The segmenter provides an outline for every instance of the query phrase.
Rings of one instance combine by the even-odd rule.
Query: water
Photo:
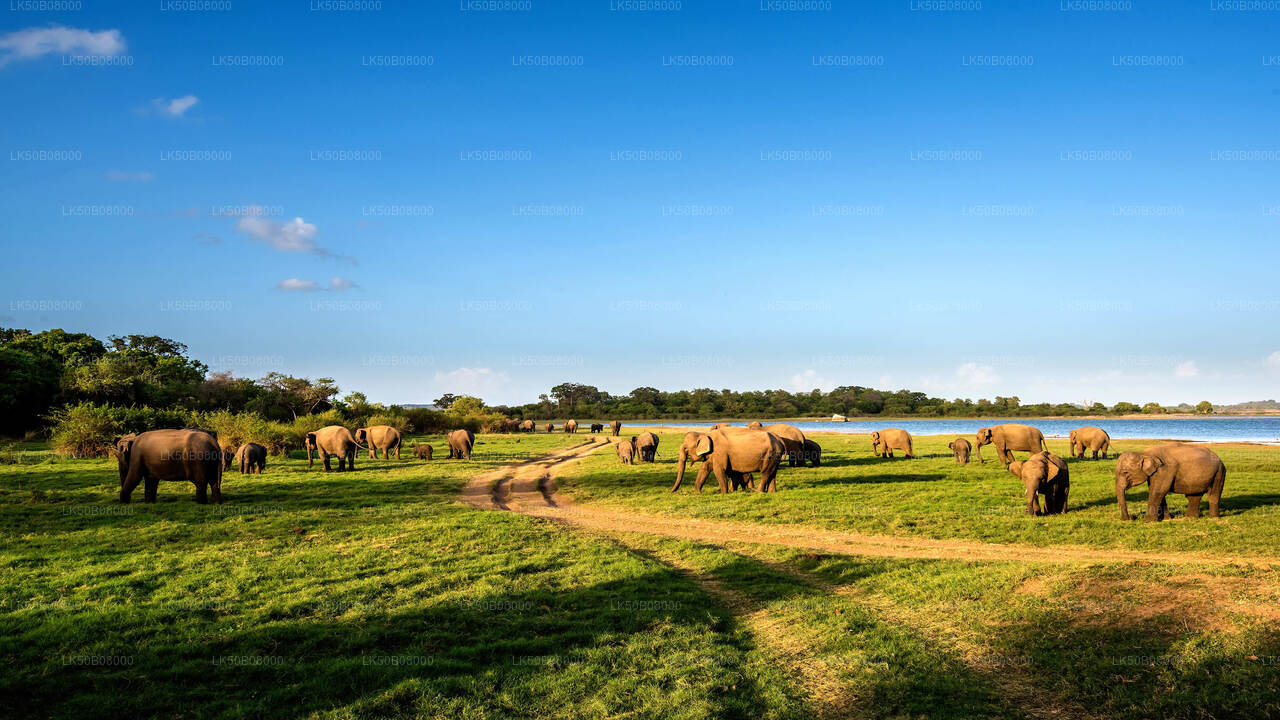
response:
[[[803,431],[821,431],[847,433],[868,433],[874,430],[890,427],[901,428],[918,435],[954,435],[972,438],[979,428],[1006,423],[1022,423],[1039,428],[1046,437],[1066,437],[1071,430],[1083,426],[1100,426],[1114,439],[1142,438],[1224,442],[1229,441],[1280,443],[1280,417],[1216,418],[1084,419],[1078,418],[1056,419],[942,419],[908,420],[904,419],[803,422],[791,423]],[[672,420],[666,424],[675,426],[708,427],[714,422],[689,422]],[[658,423],[625,423],[629,427],[659,427]]]

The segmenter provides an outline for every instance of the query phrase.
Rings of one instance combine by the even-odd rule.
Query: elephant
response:
[[[331,425],[306,434],[306,448],[310,469],[315,464],[312,455],[314,450],[322,459],[325,473],[330,471],[330,456],[338,456],[338,471],[355,470],[355,459],[359,446],[349,429],[343,426]]]
[[[572,433],[576,434],[578,424],[576,420],[570,419],[564,425],[564,433]]]
[[[611,428],[612,436],[616,437],[619,436],[620,430],[622,426],[619,420],[614,420],[609,423],[609,427]]]
[[[420,444],[413,447],[416,457],[429,461],[433,459],[433,446],[426,444]]]
[[[766,426],[756,421],[747,425],[747,429],[763,430],[777,436],[783,443],[785,448],[789,467],[803,466],[804,462],[803,456],[805,444],[805,437],[799,429],[791,425],[785,424],[773,424]]]
[[[1044,515],[1062,514],[1066,512],[1067,501],[1070,487],[1068,466],[1063,459],[1047,451],[1033,453],[1027,461],[1013,460],[1008,467],[1008,471],[1022,480],[1026,493],[1026,510],[1028,515],[1042,515],[1037,495],[1044,495]]]
[[[759,492],[776,492],[776,476],[786,447],[778,437],[766,431],[741,428],[721,428],[707,433],[688,432],[679,452],[677,479],[670,492],[677,492],[682,482],[687,460],[703,460],[695,482],[695,490],[700,493],[707,477],[714,471],[721,493],[729,493],[729,480],[733,481],[735,486],[748,480],[748,476],[758,472],[761,477]]]
[[[516,432],[519,428],[519,420],[506,418],[499,421],[498,427],[498,431],[504,433],[509,433]]]
[[[1169,517],[1166,496],[1171,491],[1188,497],[1187,517],[1199,518],[1201,497],[1208,494],[1210,517],[1219,518],[1219,505],[1225,481],[1225,467],[1219,456],[1210,450],[1192,445],[1171,443],[1151,447],[1141,452],[1124,452],[1117,457],[1115,473],[1115,488],[1121,519],[1130,520],[1124,491],[1129,488],[1149,482],[1146,521],[1153,522]]]
[[[991,427],[978,429],[976,436],[976,443],[979,462],[984,463],[981,450],[983,445],[994,444],[1001,463],[1006,468],[1014,459],[1013,450],[1026,451],[1033,454],[1043,450],[1048,451],[1043,435],[1039,429],[1021,424],[1004,424]]]
[[[594,423],[590,425],[590,432],[595,433],[603,432],[604,425],[600,423]]]
[[[379,425],[356,429],[355,434],[356,442],[367,443],[370,459],[377,459],[377,450],[383,450],[383,459],[390,460],[390,452],[393,448],[396,453],[396,459],[399,460],[402,441],[400,432],[392,427],[384,425]]]
[[[819,467],[821,464],[821,458],[822,450],[819,444],[811,439],[805,438],[804,445],[803,458],[809,462],[814,467]]]
[[[635,444],[636,438],[632,437],[631,439],[619,441],[616,445],[616,451],[621,463],[629,465],[633,463],[636,456],[636,448]]]
[[[534,421],[530,420],[525,420],[520,423],[519,429],[523,432],[527,432],[532,433],[535,429],[535,425]]]
[[[654,462],[656,457],[659,443],[659,438],[654,432],[646,431],[633,438],[640,461],[645,462]]]
[[[256,468],[257,474],[261,474],[265,469],[267,456],[267,448],[257,443],[245,443],[239,447],[235,454],[235,458],[238,463],[241,474],[253,474]]]
[[[1069,437],[1072,457],[1084,459],[1086,450],[1092,451],[1092,459],[1097,460],[1101,451],[1102,458],[1106,460],[1110,441],[1109,435],[1102,428],[1088,426],[1070,430]]]
[[[948,448],[953,450],[955,462],[959,464],[968,464],[971,451],[971,444],[964,438],[957,438],[948,444]]]
[[[447,437],[449,448],[449,459],[465,459],[470,460],[474,443],[474,434],[469,430],[463,429],[459,429],[449,433]]]
[[[907,458],[915,458],[913,450],[913,439],[909,432],[896,428],[890,428],[872,432],[871,437],[873,453],[876,457],[893,457],[893,450],[902,450]]]
[[[547,433],[552,433],[554,429],[554,424],[549,422],[547,422],[545,428]]]
[[[144,502],[155,504],[159,481],[188,481],[195,485],[197,503],[206,504],[210,493],[214,503],[222,503],[220,491],[225,453],[217,441],[216,434],[201,430],[183,429],[165,429],[125,435],[117,440],[114,446],[121,484],[120,503],[129,503],[131,494],[141,481],[144,485]]]

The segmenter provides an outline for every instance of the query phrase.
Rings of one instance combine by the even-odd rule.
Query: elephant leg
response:
[[[196,500],[198,504],[208,504],[207,482],[203,479],[197,479],[192,481],[196,489]]]
[[[356,457],[358,453],[353,449],[350,454],[348,461],[348,470],[353,471],[355,470],[355,463]]]
[[[396,451],[396,459],[399,460],[401,459],[400,454],[401,449],[399,444],[397,444],[395,449]]]
[[[699,494],[702,492],[702,488],[708,476],[711,472],[710,462],[704,461],[699,468],[698,473],[695,479],[695,489]]]
[[[1147,513],[1145,520],[1147,522],[1155,522],[1164,519],[1167,515],[1168,511],[1165,496],[1168,490],[1158,489],[1153,486],[1149,488],[1149,493]]]
[[[141,480],[141,474],[137,469],[130,467],[125,479],[122,483],[121,487],[120,498],[120,503],[129,503],[131,494]]]
[[[729,491],[729,487],[727,475],[725,469],[717,466],[712,468],[716,476],[719,488],[721,494],[727,494]]]
[[[1034,485],[1030,485],[1026,487],[1026,511],[1028,515],[1037,516],[1040,512],[1037,489]]]
[[[144,502],[149,503],[153,503],[157,502],[157,494],[159,483],[158,479],[147,476],[144,480]]]
[[[331,472],[330,458],[329,454],[325,453],[323,456],[323,464],[324,472]]]
[[[1200,518],[1200,506],[1203,495],[1187,495],[1188,505],[1187,516],[1190,518]]]

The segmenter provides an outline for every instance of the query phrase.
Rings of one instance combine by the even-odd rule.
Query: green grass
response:
[[[805,525],[851,531],[1045,545],[1065,544],[1138,549],[1229,552],[1275,556],[1280,523],[1280,448],[1242,445],[1215,447],[1228,469],[1220,519],[1187,520],[1185,497],[1170,494],[1169,505],[1178,517],[1166,523],[1120,522],[1114,492],[1114,460],[1069,460],[1071,486],[1068,513],[1061,516],[1028,518],[1021,481],[1001,468],[990,445],[984,448],[985,464],[957,465],[946,445],[952,436],[915,437],[916,459],[873,457],[867,436],[815,435],[824,450],[821,468],[782,468],[778,477],[779,492],[771,494],[736,493],[720,496],[712,475],[701,496],[692,491],[697,466],[691,466],[678,494],[667,493],[675,479],[677,450],[684,433],[660,433],[659,462],[622,467],[612,453],[599,453],[568,470],[559,487],[578,501],[672,515]],[[1142,516],[1146,506],[1146,486],[1127,492],[1131,514]],[[1111,451],[1139,450],[1155,443],[1144,441],[1116,441]],[[1065,439],[1049,439],[1051,452],[1068,455]]]

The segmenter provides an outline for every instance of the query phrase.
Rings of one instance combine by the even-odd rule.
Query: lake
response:
[[[972,437],[979,428],[1004,423],[1021,423],[1037,427],[1048,437],[1066,437],[1070,430],[1083,426],[1100,426],[1114,439],[1139,438],[1214,441],[1280,442],[1280,417],[1250,418],[1168,418],[1114,419],[997,419],[851,420],[847,422],[790,422],[803,431],[821,431],[847,433],[866,433],[886,427],[897,427],[919,435],[952,435]],[[713,422],[671,421],[666,425],[697,427],[709,427]],[[646,422],[642,423],[626,423],[626,427],[659,427],[660,423]]]

